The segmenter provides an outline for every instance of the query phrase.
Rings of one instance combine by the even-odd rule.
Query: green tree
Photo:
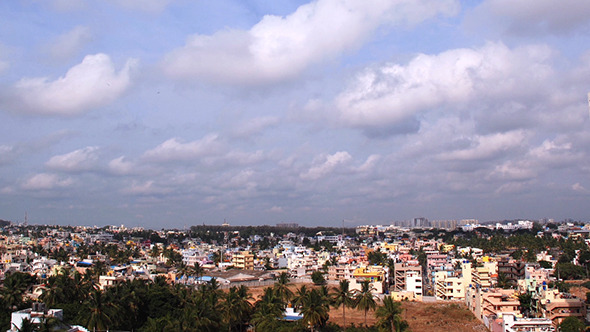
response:
[[[112,320],[113,312],[109,309],[114,309],[113,304],[106,301],[103,294],[100,290],[94,289],[90,294],[86,303],[88,310],[88,319],[86,325],[90,330],[99,331],[103,330],[107,330],[112,324]]]
[[[6,275],[3,284],[3,286],[0,290],[0,294],[11,310],[15,310],[19,308],[23,305],[23,295],[28,288],[32,287],[35,282],[36,282],[36,278],[27,273],[17,272],[13,272]]]
[[[329,304],[326,298],[316,289],[312,289],[312,290],[308,292],[303,300],[301,311],[303,316],[302,321],[310,326],[312,332],[316,331],[316,327],[324,326],[327,321],[329,317]]]
[[[369,280],[364,280],[361,284],[361,289],[355,296],[355,307],[359,309],[364,311],[365,325],[367,325],[367,312],[370,310],[375,310],[377,304],[376,303],[374,296],[372,292],[375,289],[371,285]]]
[[[267,287],[259,300],[255,302],[254,312],[252,316],[251,322],[254,326],[256,331],[272,331],[277,330],[279,319],[283,317],[286,304],[276,293],[273,288]]]
[[[349,281],[345,279],[340,281],[338,287],[334,289],[333,294],[332,292],[333,305],[335,308],[342,307],[343,319],[343,326],[346,327],[346,318],[345,311],[346,307],[353,308],[355,303],[353,295],[349,288]]]
[[[560,279],[572,280],[576,279],[580,279],[584,278],[585,274],[585,269],[582,267],[569,262],[567,263],[557,263],[555,267],[555,276],[559,276]]]
[[[314,271],[311,276],[312,282],[316,285],[321,285],[325,284],[326,281],[324,275],[321,271]]]
[[[383,305],[378,307],[375,314],[378,319],[378,324],[383,328],[388,330],[392,332],[400,332],[406,330],[408,326],[408,323],[402,319],[401,314],[403,310],[400,303],[393,300],[390,296],[386,296],[383,300]]]
[[[301,285],[297,290],[295,294],[294,295],[292,303],[294,308],[297,309],[301,309],[302,306],[306,296],[309,291],[306,285]]]
[[[241,331],[246,327],[251,315],[252,307],[251,303],[248,301],[253,298],[244,285],[238,287],[236,286],[231,287],[225,296],[225,300],[223,306],[223,312],[225,319],[225,321],[228,325],[228,331]]]
[[[290,281],[288,273],[284,272],[282,272],[278,277],[276,282],[274,286],[274,289],[276,293],[281,299],[287,303],[293,298],[293,292],[289,289],[289,285]]]
[[[532,308],[532,294],[528,292],[518,295],[518,297],[520,304],[520,308],[519,308],[524,317],[528,317],[530,316],[530,312]]]
[[[580,332],[584,331],[586,325],[577,318],[572,316],[567,316],[559,325],[559,331],[562,332]]]

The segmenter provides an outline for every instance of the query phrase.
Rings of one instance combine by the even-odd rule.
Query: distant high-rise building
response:
[[[414,228],[419,228],[430,227],[430,224],[427,218],[421,217],[417,217],[419,218],[415,218],[412,220],[412,224],[411,227]]]

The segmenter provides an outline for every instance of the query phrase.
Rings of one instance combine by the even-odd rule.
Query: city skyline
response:
[[[307,226],[353,227],[362,224],[381,224],[423,216],[435,220],[571,219],[588,221],[590,190],[590,125],[588,97],[590,85],[590,3],[568,0],[557,3],[549,0],[415,1],[260,0],[200,2],[167,0],[86,2],[66,0],[4,2],[0,4],[0,162],[0,218],[18,221],[27,213],[32,224],[97,225],[120,224],[157,229],[205,224],[268,225],[291,223]]]

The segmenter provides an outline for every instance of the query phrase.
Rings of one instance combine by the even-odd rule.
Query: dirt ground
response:
[[[403,302],[404,311],[402,315],[409,325],[411,331],[416,332],[428,331],[460,332],[488,331],[482,323],[467,309],[465,305],[459,303],[441,302],[426,303],[424,302]],[[365,323],[365,318],[364,311],[346,308],[346,324],[349,325],[353,323],[357,326]],[[343,324],[342,308],[331,308],[329,321],[341,325]],[[251,287],[250,291],[256,301],[263,293],[263,287],[259,288]],[[367,312],[367,324],[372,325],[376,323],[376,319],[373,311]],[[295,292],[301,284],[289,286]],[[309,289],[313,285],[306,285]]]

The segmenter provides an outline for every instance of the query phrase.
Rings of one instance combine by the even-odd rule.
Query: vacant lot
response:
[[[466,332],[481,331],[481,332],[488,331],[482,323],[461,303],[437,302],[433,303],[413,302],[403,302],[404,311],[401,316],[409,323],[411,331],[417,332],[424,331]],[[358,326],[365,323],[365,315],[363,311],[352,309],[346,309],[346,325],[353,323]],[[332,308],[330,311],[330,321],[340,325],[343,324],[342,308]],[[368,325],[373,325],[377,321],[373,312],[369,311],[366,316]],[[263,293],[263,288],[253,288],[249,289],[255,300]],[[290,286],[294,293],[301,284]],[[311,284],[306,287],[313,287]]]

